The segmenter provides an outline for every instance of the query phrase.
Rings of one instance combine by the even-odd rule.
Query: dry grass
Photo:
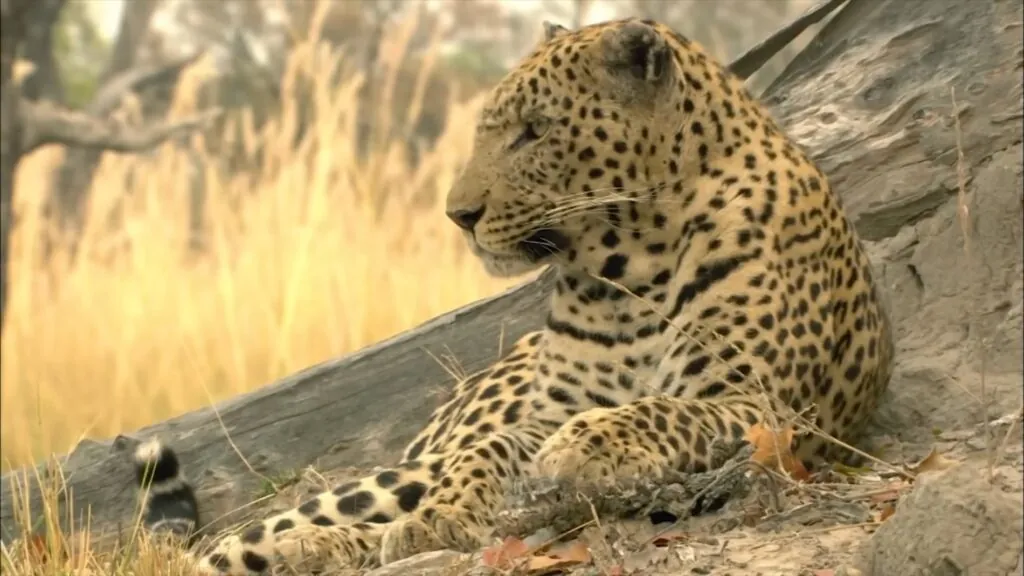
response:
[[[188,557],[180,553],[181,548],[147,536],[140,529],[138,518],[119,540],[124,543],[97,553],[88,531],[63,531],[60,526],[61,514],[57,504],[65,487],[63,478],[57,474],[47,478],[18,476],[13,497],[16,520],[24,527],[24,536],[0,551],[0,573],[21,576],[62,576],[72,574],[86,576],[182,576],[194,573]],[[30,484],[40,487],[43,495],[44,511],[30,518],[26,487]],[[69,506],[65,514],[72,513]]]
[[[2,349],[0,443],[5,471],[71,449],[82,436],[109,437],[260,386],[315,363],[366,346],[458,306],[496,292],[514,282],[488,278],[442,213],[444,194],[470,149],[477,100],[449,105],[449,127],[433,151],[414,166],[405,158],[402,141],[383,142],[367,157],[356,156],[355,118],[375,111],[361,111],[355,95],[361,78],[353,76],[339,89],[323,82],[341,58],[311,40],[291,53],[281,97],[286,104],[281,116],[258,132],[243,122],[247,150],[263,149],[264,158],[257,172],[227,176],[205,161],[207,251],[198,256],[188,248],[190,165],[188,157],[168,144],[147,157],[106,154],[93,182],[79,259],[71,266],[66,251],[42,259],[42,239],[47,232],[41,205],[64,150],[47,148],[22,161],[16,176],[16,225],[12,245],[10,298]],[[46,510],[30,519],[23,489],[15,499],[26,538],[3,551],[0,563],[4,574],[46,575],[70,573],[137,574],[184,574],[187,569],[166,546],[154,546],[132,529],[114,555],[98,557],[91,550],[89,533],[61,533],[56,503],[62,486],[60,477],[20,479],[44,487]],[[195,94],[209,74],[204,62],[186,72],[175,98],[172,117],[194,112]],[[314,84],[313,127],[299,144],[291,142],[299,115],[295,103],[301,81]],[[403,27],[383,42],[384,62],[400,63],[412,27]],[[204,161],[213,159],[198,135],[192,140]],[[123,217],[112,227],[109,216],[119,206]]]
[[[210,166],[206,169],[208,253],[196,257],[188,252],[189,165],[187,156],[168,144],[149,157],[105,155],[92,187],[82,257],[73,267],[64,253],[46,261],[41,257],[41,204],[62,149],[44,149],[23,161],[16,178],[18,220],[12,244],[10,303],[2,352],[2,449],[5,468],[23,465],[52,453],[66,453],[82,436],[107,437],[258,387],[309,365],[363,347],[455,307],[493,293],[511,283],[490,279],[467,253],[456,229],[442,216],[443,195],[470,148],[476,101],[451,107],[449,128],[433,151],[415,168],[405,158],[401,142],[388,142],[364,160],[355,155],[356,77],[337,90],[320,80],[339,60],[311,42],[293,52],[281,99],[288,104],[300,78],[315,83],[314,127],[298,146],[290,143],[298,115],[293,105],[261,132],[249,131],[248,148],[264,147],[265,159],[258,172],[227,177]],[[198,64],[181,81],[172,114],[189,114],[206,67]],[[116,228],[107,224],[111,210],[123,201],[124,219]],[[413,193],[436,200],[427,208],[410,209]],[[387,50],[402,51],[402,37],[384,43]],[[399,62],[402,54],[390,54],[384,61]],[[204,156],[202,137],[193,141]]]

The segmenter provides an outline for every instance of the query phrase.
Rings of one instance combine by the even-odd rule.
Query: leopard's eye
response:
[[[537,120],[527,122],[522,132],[510,146],[510,150],[516,150],[534,141],[538,140],[546,133],[548,126],[547,121]]]

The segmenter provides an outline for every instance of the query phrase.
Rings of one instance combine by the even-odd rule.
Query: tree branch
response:
[[[56,143],[64,145],[122,152],[135,152],[150,148],[170,138],[205,126],[222,112],[218,109],[212,109],[179,121],[140,126],[128,126],[111,119],[100,119],[84,113],[65,109],[48,102],[30,102],[22,99],[19,104],[20,112],[24,125],[22,149],[26,154],[43,145]]]
[[[154,84],[173,83],[184,68],[194,63],[202,56],[203,52],[198,52],[191,55],[174,59],[164,63],[147,65],[134,67],[118,74],[102,86],[97,92],[90,103],[84,108],[85,112],[93,116],[104,117],[113,112],[127,94]]]
[[[759,70],[767,62],[786,47],[797,37],[810,27],[822,20],[832,13],[847,0],[825,0],[807,10],[804,14],[746,52],[739,58],[729,65],[729,69],[740,78],[747,79]]]

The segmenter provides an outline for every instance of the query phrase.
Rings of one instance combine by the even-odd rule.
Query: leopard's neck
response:
[[[673,339],[666,327],[674,300],[671,280],[653,285],[649,282],[656,272],[645,283],[633,282],[621,288],[589,273],[559,269],[554,293],[551,298],[536,375],[540,394],[534,406],[538,419],[552,426],[559,425],[573,415],[593,407],[622,405],[656,392],[650,382]],[[671,266],[675,257],[666,253],[665,264]]]
[[[558,275],[551,300],[536,377],[540,390],[534,409],[538,419],[555,424],[592,407],[623,405],[644,396],[668,391],[672,375],[660,369],[664,360],[677,350],[681,331],[691,332],[689,315],[694,301],[712,284],[751,265],[756,256],[772,238],[750,232],[750,245],[729,256],[723,256],[720,247],[753,225],[744,214],[744,198],[714,211],[694,200],[699,195],[733,197],[732,188],[743,184],[696,179],[691,185],[653,203],[629,205],[630,217],[603,227],[593,225],[587,235],[579,236],[578,255],[557,265]]]

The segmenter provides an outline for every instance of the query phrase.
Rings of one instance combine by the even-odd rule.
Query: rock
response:
[[[1011,495],[1002,491],[999,486],[988,481],[986,471],[970,465],[960,465],[942,474],[923,474],[916,489],[900,503],[895,514],[881,526],[861,549],[857,565],[865,576],[1003,576],[1015,573],[1024,547],[1024,523],[1020,494]]]

